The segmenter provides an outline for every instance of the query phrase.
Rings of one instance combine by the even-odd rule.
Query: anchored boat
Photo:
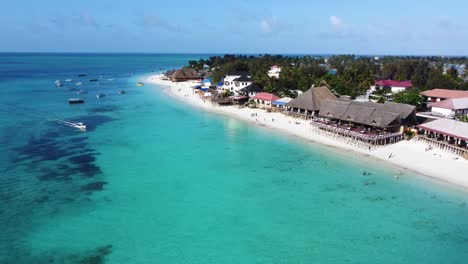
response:
[[[84,103],[84,99],[78,98],[70,98],[72,99],[68,99],[68,103],[71,104],[79,104]]]

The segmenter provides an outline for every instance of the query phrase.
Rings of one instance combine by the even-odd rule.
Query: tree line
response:
[[[200,70],[207,66],[211,69],[213,81],[217,82],[221,81],[227,73],[235,71],[245,71],[250,73],[255,83],[264,87],[265,91],[282,96],[294,96],[294,90],[306,91],[313,85],[327,85],[335,92],[341,95],[347,95],[354,98],[365,93],[377,79],[411,80],[416,89],[407,98],[403,94],[396,97],[395,101],[407,101],[413,104],[417,103],[414,98],[420,91],[437,88],[468,90],[467,74],[460,76],[455,68],[450,68],[444,73],[444,64],[468,65],[468,57],[444,57],[388,56],[377,58],[369,56],[341,55],[336,55],[328,57],[314,56],[294,56],[272,55],[264,55],[234,55],[214,56],[204,59],[188,61],[188,67]],[[269,78],[267,73],[272,65],[279,65],[282,69],[279,79]]]

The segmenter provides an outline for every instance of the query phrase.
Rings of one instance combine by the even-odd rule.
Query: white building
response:
[[[273,65],[268,72],[268,76],[271,78],[274,78],[279,79],[280,71],[281,73],[281,67],[277,65]]]
[[[253,83],[250,75],[248,75],[245,73],[229,73],[231,74],[226,74],[226,75],[223,81],[223,85],[221,87],[222,90],[226,90],[232,92],[236,95],[238,95],[239,90],[240,90],[252,84]]]
[[[453,99],[448,99],[430,104],[432,114],[447,117],[463,116],[467,116],[468,114],[468,98],[455,98]]]
[[[388,92],[395,93],[401,92],[412,88],[413,86],[412,81],[410,80],[403,81],[387,80],[379,80],[375,82],[375,84],[370,88],[371,92],[373,92],[379,90],[384,90]]]

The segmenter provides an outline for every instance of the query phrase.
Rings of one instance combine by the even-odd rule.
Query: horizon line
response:
[[[343,55],[366,56],[370,57],[372,56],[395,57],[468,57],[468,55],[452,55],[430,54],[376,54],[342,53],[279,53],[257,52],[247,52],[243,53],[235,52],[215,52],[211,53],[203,52],[118,52],[84,51],[0,51],[0,54],[110,54],[108,55],[117,54],[122,54],[129,55],[133,54],[138,55],[269,55],[276,56],[274,55],[293,56],[324,56]]]

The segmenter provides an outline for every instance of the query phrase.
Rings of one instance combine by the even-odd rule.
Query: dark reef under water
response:
[[[48,122],[45,129],[38,135],[32,136],[22,145],[12,147],[10,153],[11,165],[1,173],[0,192],[0,202],[5,205],[0,212],[0,224],[4,227],[0,241],[0,263],[104,263],[106,255],[110,254],[111,246],[100,247],[93,251],[76,254],[58,255],[63,253],[45,252],[43,256],[31,256],[26,252],[27,246],[23,244],[23,238],[34,226],[33,220],[36,215],[54,215],[69,208],[85,206],[91,202],[90,197],[93,193],[105,190],[104,186],[109,183],[104,181],[101,168],[96,163],[96,157],[101,154],[89,145],[87,133],[92,132],[98,127],[116,119],[103,115],[95,115],[91,114],[70,119],[72,121],[84,122],[89,127],[86,133],[78,132],[72,128],[53,122]],[[36,178],[36,184],[30,184],[32,176]],[[112,111],[118,108],[105,108]],[[1,259],[9,255],[8,259]]]

